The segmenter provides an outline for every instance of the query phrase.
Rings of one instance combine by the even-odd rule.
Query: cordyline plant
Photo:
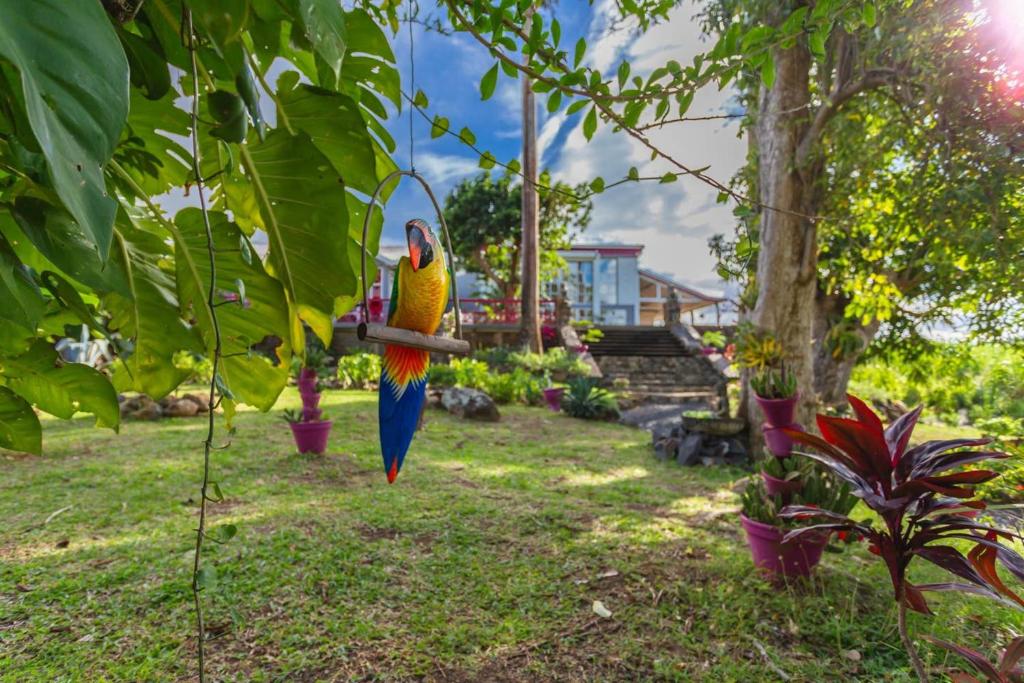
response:
[[[1012,640],[1003,652],[998,662],[992,663],[981,653],[969,648],[938,639],[925,636],[930,642],[962,657],[980,674],[990,683],[1024,683],[1024,670],[1018,664],[1024,656],[1024,637],[1018,637]],[[955,683],[981,683],[980,678],[961,672],[950,673],[951,680]]]
[[[995,570],[997,561],[1020,580],[1024,580],[1024,558],[999,541],[1018,539],[1016,534],[975,522],[966,512],[985,509],[985,500],[975,498],[975,486],[999,476],[991,470],[952,471],[968,464],[1009,457],[1004,453],[981,449],[990,439],[962,439],[931,441],[908,448],[921,408],[902,415],[887,428],[862,400],[848,395],[856,420],[818,415],[817,424],[822,437],[791,429],[785,431],[794,441],[815,448],[816,453],[800,453],[823,464],[850,486],[853,493],[882,518],[883,526],[879,529],[837,513],[807,506],[793,505],[781,510],[780,516],[797,519],[819,519],[822,523],[791,531],[786,540],[805,534],[829,530],[853,532],[863,536],[870,542],[870,550],[884,561],[889,570],[898,607],[900,636],[921,681],[927,681],[925,669],[906,631],[906,608],[931,615],[923,591],[957,591],[974,593],[1024,607],[1024,600],[1005,585]],[[957,576],[961,581],[913,586],[906,578],[907,566],[918,556]],[[975,544],[966,556],[952,544],[965,541]]]

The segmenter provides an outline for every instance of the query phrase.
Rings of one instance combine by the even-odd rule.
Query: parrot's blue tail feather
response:
[[[417,427],[425,399],[429,352],[398,346],[388,345],[385,349],[379,391],[379,425],[383,462],[389,483],[393,482],[401,468]]]

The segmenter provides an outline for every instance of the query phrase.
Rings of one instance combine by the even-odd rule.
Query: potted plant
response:
[[[780,512],[789,504],[827,511],[831,514],[847,515],[857,502],[846,485],[840,483],[816,466],[804,467],[798,469],[798,476],[783,480],[789,487],[774,494],[769,493],[765,480],[753,479],[742,494],[741,520],[755,565],[771,574],[789,577],[808,576],[819,561],[831,534],[826,530],[816,534],[806,534],[796,538],[788,538],[787,534],[798,526],[792,518],[781,517]],[[799,486],[793,486],[793,482],[799,482]]]
[[[323,388],[322,379],[328,376],[329,370],[327,364],[328,356],[322,348],[314,346],[307,349],[305,360],[298,371],[296,381],[302,403],[301,411],[285,411],[284,418],[289,424],[299,452],[321,454],[326,450],[327,440],[333,423],[323,415],[319,405]]]
[[[788,497],[801,490],[803,485],[801,476],[806,468],[800,465],[804,464],[799,460],[789,457],[783,458],[777,457],[765,458],[762,465],[761,474],[767,494],[771,496],[779,495],[783,497],[784,502],[789,503]]]
[[[284,410],[284,418],[289,424],[299,453],[313,453],[319,455],[325,452],[329,435],[332,425],[332,421],[321,415],[321,411],[317,408],[307,415],[305,406],[302,411]]]
[[[879,417],[861,400],[848,395],[855,419],[818,415],[817,424],[822,437],[790,429],[789,437],[815,451],[801,454],[822,464],[847,484],[882,523],[877,527],[869,522],[857,522],[845,514],[794,503],[781,510],[778,516],[791,520],[815,520],[814,524],[786,533],[786,542],[831,531],[854,532],[870,541],[870,551],[885,562],[892,584],[901,640],[920,681],[926,682],[929,677],[907,631],[906,609],[931,614],[924,592],[951,591],[980,595],[1024,606],[1024,599],[1011,590],[996,572],[998,562],[1019,580],[1024,580],[1024,558],[1003,541],[1020,541],[1021,535],[990,526],[964,515],[964,511],[986,509],[987,501],[976,493],[976,486],[1000,476],[996,471],[963,468],[986,460],[1006,458],[1007,454],[985,449],[990,439],[960,439],[926,442],[910,447],[910,440],[922,408],[905,413],[885,428]],[[952,582],[918,585],[909,582],[907,568],[918,557],[958,577]],[[972,547],[966,554],[958,548],[966,542]]]
[[[543,390],[543,395],[546,403],[550,410],[558,413],[561,409],[561,404],[565,391],[565,387],[555,387],[552,382],[550,374],[545,372],[544,377],[546,386]]]
[[[768,450],[776,456],[785,456],[791,452],[792,442],[786,435],[784,428],[800,427],[793,422],[799,398],[796,377],[787,367],[782,347],[770,333],[756,328],[749,323],[744,323],[738,331],[736,351],[737,363],[749,372],[749,386],[765,418],[762,430]]]

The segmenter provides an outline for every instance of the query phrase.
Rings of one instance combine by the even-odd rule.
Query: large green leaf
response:
[[[117,264],[101,258],[96,246],[84,232],[78,222],[62,208],[54,206],[42,200],[26,196],[17,198],[11,212],[24,236],[51,262],[72,279],[99,291],[115,291],[125,296],[131,296],[125,274]]]
[[[345,15],[338,0],[298,0],[300,18],[305,30],[305,35],[318,55],[332,72],[335,82],[340,77],[342,64],[345,57],[347,36],[346,32]]]
[[[154,232],[137,228],[123,212],[120,217],[112,258],[128,275],[132,297],[110,294],[103,297],[103,305],[111,314],[110,327],[132,343],[132,352],[115,363],[114,384],[118,390],[135,390],[159,399],[171,392],[188,376],[189,371],[175,367],[173,357],[176,352],[184,350],[196,352],[202,350],[202,343],[196,331],[185,324],[179,316],[175,281],[172,274],[162,268],[161,263],[170,263],[171,253],[164,239]]]
[[[0,385],[0,448],[39,454],[41,450],[41,429],[37,416],[29,403],[6,387]]]
[[[137,89],[133,89],[131,95],[131,107],[127,123],[113,157],[141,188],[150,196],[160,195],[175,187],[181,187],[188,181],[191,169],[187,162],[191,157],[186,138],[190,132],[189,112],[174,105],[176,93],[172,92],[158,100],[148,100]]]
[[[299,75],[292,70],[281,75],[278,81],[278,99],[292,127],[303,131],[309,135],[319,150],[328,158],[338,173],[342,175],[347,187],[368,194],[372,193],[377,184],[375,156],[371,138],[366,130],[366,126],[357,104],[346,95],[314,86],[298,84]]]
[[[111,156],[128,113],[128,65],[117,36],[99,2],[92,0],[69,2],[65,0],[0,0],[0,55],[10,61],[20,73],[27,114],[34,134],[47,160],[55,188],[68,209],[105,259],[110,246],[116,203],[107,195],[102,168]]]
[[[3,375],[9,388],[40,409],[63,419],[70,419],[77,412],[89,412],[96,416],[96,425],[116,429],[119,425],[119,407],[116,391],[106,376],[91,367],[77,363],[66,363],[61,360],[51,344],[46,339],[38,339],[27,353],[5,361],[3,365]]]
[[[12,250],[6,239],[0,234],[0,355],[24,348],[27,342],[35,336],[37,326],[44,313],[45,302],[36,285]]]
[[[211,212],[210,217],[215,246],[217,272],[216,293],[216,312],[221,333],[223,360],[220,374],[226,386],[235,398],[265,410],[271,409],[289,377],[291,353],[289,308],[281,284],[266,273],[259,259],[252,258],[247,262],[239,245],[244,242],[253,251],[238,227],[221,212]],[[175,219],[183,242],[176,243],[177,278],[180,301],[182,308],[206,308],[210,273],[205,229],[201,212],[194,208],[187,208],[178,213]],[[283,340],[272,359],[250,351],[252,346],[264,341],[269,336]],[[205,315],[196,315],[209,355],[214,344],[214,332]],[[193,263],[199,278],[195,278],[188,262]]]
[[[261,227],[267,232],[269,241],[268,264],[274,276],[283,283],[290,302],[296,306],[300,316],[326,344],[333,335],[333,310],[335,297],[355,294],[356,277],[349,258],[349,236],[344,183],[329,161],[306,134],[289,135],[286,131],[279,129],[272,132],[263,144],[241,147],[247,173],[256,190],[262,221]]]

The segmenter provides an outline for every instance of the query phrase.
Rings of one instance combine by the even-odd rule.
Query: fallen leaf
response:
[[[594,613],[603,618],[609,618],[612,616],[612,612],[599,600],[595,600],[592,605],[592,609]]]
[[[68,547],[69,543],[69,539],[68,538],[64,538],[60,540],[55,544],[57,548],[64,548]]]
[[[609,570],[598,574],[597,578],[602,579],[615,577],[619,575],[619,572],[615,570]]]
[[[848,650],[843,653],[843,656],[851,661],[856,662],[861,661],[862,657],[861,653],[856,650]]]

